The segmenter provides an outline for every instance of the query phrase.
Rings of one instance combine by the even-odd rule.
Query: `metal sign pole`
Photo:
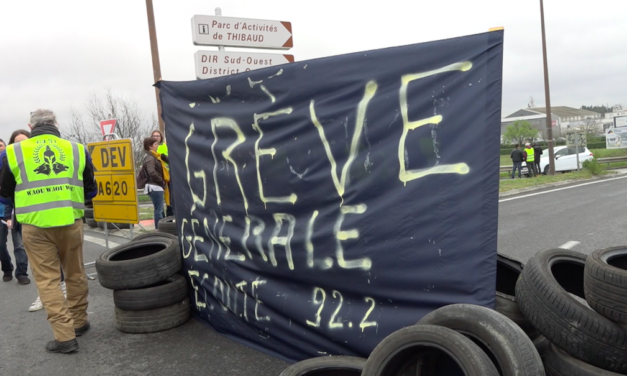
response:
[[[108,222],[105,222],[105,235],[106,249],[109,250],[109,246],[108,231]]]
[[[579,136],[578,131],[575,131],[574,135],[575,137],[575,147],[576,155],[577,169],[578,173],[580,171],[579,158],[579,149],[578,151],[579,145],[578,140]]]

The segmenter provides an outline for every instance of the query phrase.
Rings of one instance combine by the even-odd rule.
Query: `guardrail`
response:
[[[597,162],[601,164],[607,164],[607,168],[610,169],[609,165],[610,163],[621,162],[627,162],[627,156],[622,156],[620,157],[613,157],[599,158],[598,157]],[[513,166],[511,165],[507,165],[505,166],[500,166],[499,172],[502,173],[502,172],[506,172],[511,173]]]

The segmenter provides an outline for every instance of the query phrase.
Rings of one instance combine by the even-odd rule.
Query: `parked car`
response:
[[[577,154],[574,148],[568,148],[565,146],[554,146],[555,170],[557,172],[563,172],[577,170]],[[580,169],[585,160],[591,160],[593,157],[593,153],[586,147],[579,146],[579,161]],[[541,172],[546,175],[549,169],[549,160],[548,149],[544,149],[541,157],[540,164]],[[527,175],[528,172],[524,162],[523,163],[522,173]]]

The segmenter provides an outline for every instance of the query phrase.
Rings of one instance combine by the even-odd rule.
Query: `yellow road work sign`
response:
[[[93,200],[94,206],[94,220],[99,221],[126,223],[139,223],[139,218],[135,177],[135,168],[133,154],[132,143],[130,139],[124,139],[89,143],[88,147],[94,167],[98,193]]]

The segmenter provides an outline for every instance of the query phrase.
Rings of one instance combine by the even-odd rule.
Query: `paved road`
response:
[[[47,354],[44,349],[46,342],[53,339],[44,310],[32,313],[28,313],[28,308],[38,295],[34,283],[24,286],[18,285],[15,280],[7,283],[0,282],[0,317],[3,321],[0,327],[0,375],[72,376],[97,375],[151,375],[263,376],[278,376],[287,364],[223,337],[192,318],[182,326],[166,332],[142,335],[132,335],[119,332],[114,327],[114,305],[111,291],[101,287],[97,280],[89,282],[90,291],[89,298],[90,305],[88,310],[92,328],[85,336],[79,339],[80,349],[78,353],[70,355]],[[104,251],[102,234],[87,232],[84,250],[86,262],[92,261]],[[114,242],[125,243],[127,239],[111,237]],[[86,271],[95,272],[92,267]]]
[[[597,249],[613,246],[627,245],[627,236],[625,232],[627,225],[627,175],[615,178],[593,181],[577,186],[549,189],[545,191],[504,198],[499,202],[499,226],[498,247],[499,251],[525,262],[538,251],[550,248],[563,247],[588,254]]]
[[[181,327],[166,332],[143,335],[130,335],[119,332],[114,328],[112,292],[99,286],[98,281],[90,281],[90,318],[93,329],[79,340],[81,348],[77,354],[67,356],[45,353],[44,346],[52,337],[44,312],[28,313],[28,308],[37,295],[35,285],[20,286],[13,282],[0,284],[0,317],[4,320],[0,334],[0,375],[43,375],[58,376],[91,375],[154,375],[277,376],[287,365],[283,362],[224,338],[193,319]],[[582,252],[589,253],[596,249],[627,243],[622,231],[627,225],[627,202],[624,188],[627,182],[625,178],[589,182],[581,186],[549,189],[544,191],[500,199],[499,212],[499,251],[525,262],[537,251],[548,248],[563,246]],[[102,234],[86,232],[85,261],[91,261],[104,251]],[[111,237],[115,243],[125,243],[127,239]]]

